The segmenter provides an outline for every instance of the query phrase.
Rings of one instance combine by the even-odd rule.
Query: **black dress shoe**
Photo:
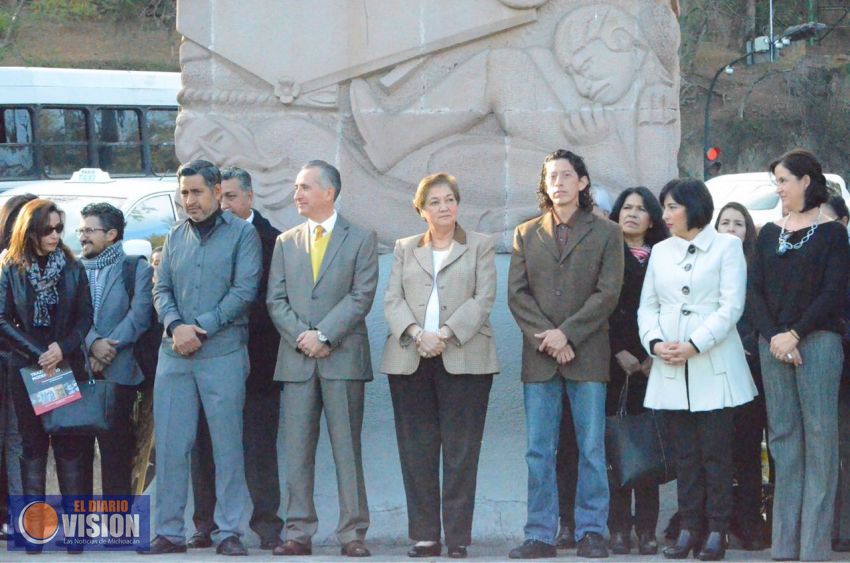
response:
[[[162,536],[156,536],[152,541],[149,550],[139,550],[138,553],[144,555],[157,555],[175,553],[185,553],[187,550],[186,545],[176,544]]]
[[[216,549],[216,553],[220,555],[233,556],[247,556],[248,552],[238,537],[234,536],[229,536],[220,542]]]
[[[557,549],[573,549],[576,547],[576,543],[574,535],[574,531],[570,526],[566,525],[562,522],[557,536],[556,537],[556,545]]]
[[[371,553],[361,540],[353,540],[341,546],[341,555],[344,555],[348,557],[370,557]]]
[[[578,542],[576,555],[579,557],[590,558],[607,558],[609,555],[605,540],[602,535],[595,532],[589,532]]]
[[[700,551],[700,539],[698,535],[687,529],[681,529],[675,544],[664,549],[663,552],[664,557],[668,559],[686,559],[692,550],[695,558]]]
[[[280,544],[281,540],[277,537],[267,538],[261,539],[260,549],[265,550],[272,550]]]
[[[197,530],[190,538],[187,542],[186,546],[191,549],[202,549],[209,548],[213,546],[213,542],[209,533],[202,532]]]
[[[432,545],[415,545],[410,548],[407,553],[408,557],[415,558],[440,557],[442,546],[440,542],[437,542]]]
[[[726,547],[725,534],[717,531],[712,531],[706,539],[698,557],[702,561],[718,561],[724,559]]]
[[[536,540],[528,539],[520,546],[511,550],[508,555],[510,559],[527,559],[548,558],[557,556],[557,550],[555,546]]]
[[[836,539],[832,541],[832,551],[837,552],[850,552],[850,540],[846,539]]]
[[[447,550],[447,554],[449,558],[458,559],[466,558],[468,554],[466,546],[449,546]]]
[[[631,548],[630,533],[614,532],[611,534],[610,547],[613,554],[621,555],[630,554]]]
[[[280,556],[305,556],[312,555],[312,549],[310,545],[306,545],[293,540],[286,540],[273,549],[273,555]]]
[[[658,552],[658,543],[655,534],[650,532],[642,532],[638,534],[638,553],[641,555],[656,555]]]

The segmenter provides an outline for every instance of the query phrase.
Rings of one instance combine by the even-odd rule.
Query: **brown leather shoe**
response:
[[[342,546],[341,551],[341,555],[344,555],[348,557],[368,557],[372,555],[361,540],[354,540]]]
[[[312,555],[312,551],[311,546],[300,543],[293,540],[286,540],[273,549],[272,554],[278,556],[301,556]]]

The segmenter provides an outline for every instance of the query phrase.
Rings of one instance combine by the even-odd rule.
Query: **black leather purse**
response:
[[[671,447],[672,441],[668,436],[662,412],[653,410],[633,415],[627,414],[627,405],[630,375],[627,379],[620,394],[617,413],[607,417],[605,434],[606,454],[610,481],[614,487],[628,488],[663,484],[676,478],[673,453]]]
[[[116,391],[114,382],[103,379],[94,379],[85,348],[84,343],[81,345],[84,365],[88,376],[88,381],[78,383],[83,398],[40,415],[46,433],[53,435],[90,435],[109,430],[113,425],[115,418]]]

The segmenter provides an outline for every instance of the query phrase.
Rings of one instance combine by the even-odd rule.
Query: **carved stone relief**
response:
[[[374,227],[383,246],[424,229],[410,202],[418,180],[427,173],[446,170],[458,178],[462,194],[460,222],[467,228],[502,235],[503,248],[507,248],[514,225],[536,213],[534,193],[543,156],[557,148],[568,148],[585,157],[594,185],[615,194],[626,186],[645,185],[656,191],[676,173],[680,132],[678,102],[678,24],[670,0],[467,0],[253,0],[237,3],[180,0],[178,27],[185,37],[181,52],[184,86],[176,136],[180,160],[204,156],[222,165],[239,165],[252,172],[260,205],[280,228],[300,222],[291,205],[291,185],[302,163],[319,157],[339,166],[344,181],[339,206],[352,220]]]

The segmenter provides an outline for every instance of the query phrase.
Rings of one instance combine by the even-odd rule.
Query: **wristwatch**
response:
[[[320,342],[324,344],[328,344],[329,342],[328,338],[324,335],[321,331],[317,330],[317,337]]]

